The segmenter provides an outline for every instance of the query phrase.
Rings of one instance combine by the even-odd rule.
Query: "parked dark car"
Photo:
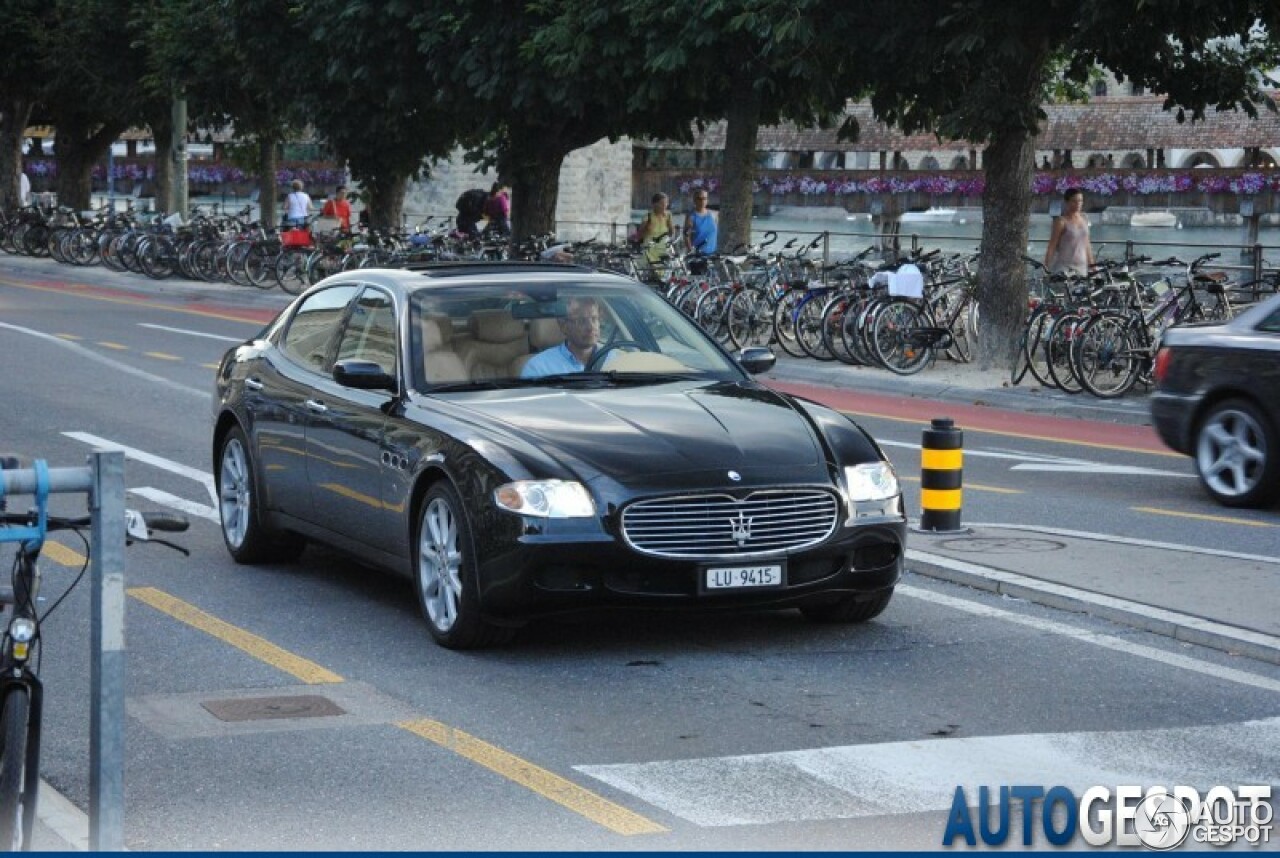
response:
[[[1151,399],[1152,420],[1163,441],[1175,450],[1193,457],[1202,485],[1219,503],[1235,507],[1266,506],[1280,497],[1280,295],[1253,306],[1226,323],[1174,327],[1166,331],[1155,364],[1156,388]]]
[[[470,648],[504,641],[529,618],[601,607],[700,608],[794,607],[817,621],[862,622],[882,613],[902,572],[905,536],[903,501],[895,472],[869,434],[835,410],[770,390],[750,378],[775,362],[768,349],[750,349],[735,359],[656,292],[632,280],[575,266],[506,263],[409,270],[362,270],[335,275],[303,294],[255,339],[227,352],[217,372],[212,448],[225,543],[237,562],[254,563],[295,558],[307,539],[318,540],[414,579],[422,610],[435,640],[449,648]],[[584,336],[598,343],[586,366],[556,371]]]

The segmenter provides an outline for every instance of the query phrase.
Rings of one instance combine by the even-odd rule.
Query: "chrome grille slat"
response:
[[[676,496],[636,502],[622,512],[622,534],[630,545],[642,553],[675,558],[743,557],[758,554],[798,550],[821,542],[835,530],[839,512],[839,501],[832,492],[811,488],[760,490],[740,499],[724,494]]]

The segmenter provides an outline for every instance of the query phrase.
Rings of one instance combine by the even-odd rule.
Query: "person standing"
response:
[[[672,216],[668,208],[669,199],[666,193],[658,192],[653,195],[651,202],[651,210],[640,224],[637,235],[637,239],[648,261],[654,265],[661,263],[668,255],[668,241],[674,236],[675,230]]]
[[[701,255],[715,254],[717,248],[718,228],[715,213],[708,209],[708,192],[704,189],[697,189],[693,195],[693,208],[686,216],[683,233],[690,250]]]
[[[286,208],[285,215],[287,225],[293,227],[302,227],[306,226],[312,205],[311,197],[303,190],[303,182],[295,178],[291,183],[291,192],[286,198]]]
[[[347,198],[347,191],[345,185],[338,185],[333,198],[326,202],[321,213],[324,217],[336,218],[339,222],[339,230],[343,232],[350,232],[351,226],[351,205]]]
[[[24,169],[20,170],[19,185],[19,206],[24,207],[30,205],[31,197],[31,186],[30,181]]]
[[[1064,207],[1062,215],[1054,220],[1044,262],[1049,271],[1055,273],[1071,273],[1084,275],[1095,262],[1089,236],[1089,223],[1083,214],[1083,191],[1077,187],[1064,192]]]

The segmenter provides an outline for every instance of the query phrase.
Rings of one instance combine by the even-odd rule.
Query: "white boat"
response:
[[[952,223],[957,214],[957,210],[953,208],[931,208],[922,212],[906,212],[901,215],[900,222],[905,223]]]
[[[1174,228],[1178,226],[1178,219],[1173,213],[1169,212],[1153,211],[1155,212],[1142,212],[1134,213],[1131,217],[1130,225],[1134,227],[1147,227]]]

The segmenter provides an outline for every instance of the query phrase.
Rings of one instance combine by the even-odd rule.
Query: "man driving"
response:
[[[524,378],[533,378],[566,373],[582,372],[596,354],[601,330],[601,309],[598,300],[593,297],[571,297],[566,304],[566,315],[557,322],[566,339],[559,344],[546,349],[529,359],[520,374]]]

